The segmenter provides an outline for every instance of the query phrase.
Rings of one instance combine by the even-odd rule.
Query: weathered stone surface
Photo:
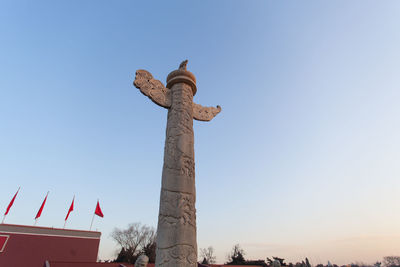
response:
[[[170,267],[174,267],[179,266],[179,267],[188,266],[197,266],[197,252],[193,251],[193,247],[189,245],[181,244],[183,245],[178,245],[171,248],[165,249],[157,249],[157,255],[156,266]]]
[[[149,259],[146,255],[140,255],[137,259],[134,266],[137,267],[146,267],[148,263]]]
[[[221,110],[221,108],[220,106],[214,107],[204,107],[198,104],[193,103],[193,118],[200,121],[209,121],[213,119]]]
[[[143,94],[147,96],[155,103],[163,107],[169,108],[171,104],[171,98],[170,100],[169,90],[158,80],[154,79],[152,75],[148,71],[144,70],[136,70],[136,77],[134,82],[134,86],[140,89]]]
[[[157,104],[168,109],[168,115],[164,153],[164,162],[162,176],[162,183],[157,234],[156,267],[197,267],[196,213],[195,204],[196,196],[195,183],[194,139],[193,126],[193,119],[204,121],[209,121],[221,111],[220,107],[203,107],[193,103],[193,97],[197,90],[195,76],[186,69],[187,61],[183,61],[179,68],[168,75],[166,88],[160,81],[154,79],[150,73],[144,70],[137,70],[134,85],[145,95]]]
[[[193,108],[192,110],[193,96],[192,87],[185,83],[179,82],[172,85],[171,89],[171,106],[168,112],[168,116],[164,156],[163,180],[161,192],[158,228],[156,259],[156,266],[196,266],[197,253],[195,207],[195,175],[193,121]],[[193,256],[194,261],[190,260]]]

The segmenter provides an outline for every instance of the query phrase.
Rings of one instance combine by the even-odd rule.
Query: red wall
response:
[[[90,236],[90,232],[45,228],[37,228],[22,226],[16,227],[6,227],[0,224],[0,236],[9,236],[2,252],[0,252],[0,267],[43,267],[45,260],[64,261],[96,262],[100,238],[100,232],[97,238]],[[38,229],[41,231],[36,231]]]

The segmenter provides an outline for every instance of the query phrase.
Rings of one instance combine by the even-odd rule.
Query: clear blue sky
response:
[[[37,225],[61,227],[72,197],[76,195],[75,209],[66,227],[87,230],[98,198],[106,217],[94,221],[94,227],[103,233],[100,248],[100,259],[113,258],[117,249],[109,235],[114,227],[124,228],[132,221],[156,226],[157,219],[167,111],[155,105],[132,86],[136,69],[147,69],[161,81],[185,59],[189,59],[188,67],[197,77],[198,92],[194,100],[201,105],[221,105],[223,110],[211,123],[194,122],[195,134],[198,235],[198,248],[214,246],[219,262],[224,262],[232,246],[239,242],[245,250],[247,258],[283,257],[294,262],[308,256],[313,263],[332,261],[340,264],[358,261],[373,262],[387,255],[400,255],[400,85],[400,1],[195,1],[13,1],[0,1],[0,209],[4,209],[19,186],[23,188],[5,222],[30,225],[46,193],[50,191],[48,202]]]

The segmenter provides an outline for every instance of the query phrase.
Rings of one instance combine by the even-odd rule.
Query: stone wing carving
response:
[[[164,86],[159,80],[154,79],[151,73],[145,70],[137,70],[135,80],[133,84],[137,88],[145,95],[149,97],[153,102],[163,107],[168,108],[171,106],[171,97],[169,89]]]
[[[195,120],[202,121],[209,121],[213,119],[221,110],[221,108],[220,106],[214,107],[204,107],[198,104],[194,103],[193,104],[193,117]]]

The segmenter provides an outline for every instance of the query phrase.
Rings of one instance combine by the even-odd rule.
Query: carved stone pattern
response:
[[[194,141],[192,108],[191,110],[193,96],[190,87],[187,85],[176,85],[176,87],[182,86],[186,87],[179,90],[172,90],[172,105],[168,112],[168,118],[164,158],[164,167],[166,168],[178,170],[181,174],[186,176],[189,178],[194,178],[195,167],[194,158]]]
[[[195,164],[194,160],[191,156],[186,154],[182,151],[177,149],[177,139],[172,136],[169,139],[168,137],[165,146],[165,156],[164,168],[166,168],[174,170],[178,170],[180,174],[188,177],[189,178],[194,178],[195,174]]]
[[[161,249],[157,248],[156,254],[159,259],[158,266],[167,267],[197,267],[197,254],[193,247],[189,245],[179,245],[169,249]]]
[[[164,156],[163,179],[163,186],[161,190],[158,232],[157,238],[161,239],[157,241],[156,264],[157,267],[179,266],[184,267],[193,266],[197,266],[196,220],[195,197],[195,184],[194,144],[193,123],[193,92],[189,85],[182,83],[177,83],[172,86],[170,90],[171,94],[171,105],[168,111],[168,116]],[[186,188],[185,192],[167,190],[170,186],[168,182],[164,183],[164,181],[173,181],[176,186]]]
[[[154,79],[151,73],[145,70],[137,70],[134,85],[136,87],[145,95],[149,97],[154,103],[163,107],[168,108],[171,106],[171,101],[170,90],[163,85],[159,80]]]
[[[164,152],[164,160],[157,237],[156,267],[197,267],[197,257],[195,193],[195,172],[194,149],[193,119],[204,121],[209,121],[221,111],[221,107],[205,107],[193,103],[193,95],[196,90],[194,75],[186,70],[187,60],[180,64],[180,69],[170,73],[167,78],[170,89],[166,88],[159,80],[154,79],[152,75],[146,70],[137,70],[134,85],[145,95],[158,105],[169,109]],[[178,74],[187,77],[179,81],[173,78]]]
[[[175,192],[164,190],[162,190],[161,195],[161,202],[163,202],[163,210],[160,210],[159,224],[167,224],[173,226],[178,224],[183,225],[188,225],[196,228],[196,219],[195,198],[193,194],[188,194],[179,192]]]
[[[193,118],[200,121],[209,121],[213,119],[221,110],[221,108],[220,106],[214,107],[204,107],[198,104],[194,103],[193,104]]]

